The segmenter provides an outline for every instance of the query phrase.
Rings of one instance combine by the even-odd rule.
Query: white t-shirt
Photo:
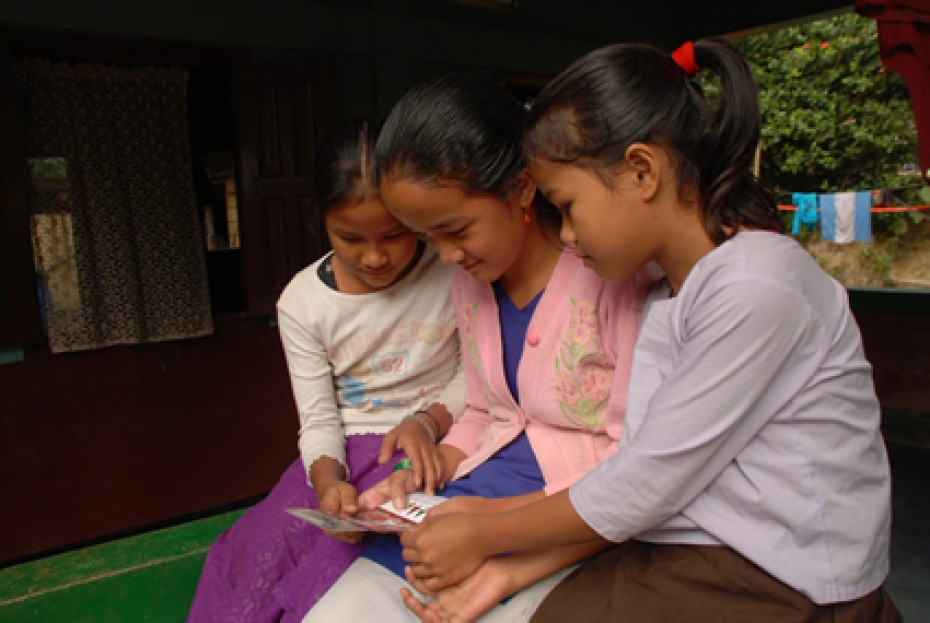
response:
[[[464,410],[464,385],[460,374],[458,341],[449,296],[453,267],[442,265],[433,249],[426,247],[417,265],[402,280],[385,290],[364,294],[343,294],[331,288],[321,281],[317,271],[325,256],[296,275],[286,287],[277,302],[278,324],[300,420],[299,449],[307,471],[319,456],[336,458],[348,470],[345,455],[345,435],[388,432],[411,412],[436,402],[444,404],[455,418]]]
[[[675,298],[659,297],[649,305],[634,357],[626,422],[618,451],[570,490],[572,503],[586,522],[602,536],[617,543],[630,538],[659,543],[725,544],[819,604],[848,601],[879,587],[888,572],[890,529],[890,472],[880,429],[880,411],[857,325],[849,309],[847,293],[792,238],[764,232],[738,234],[698,262]]]

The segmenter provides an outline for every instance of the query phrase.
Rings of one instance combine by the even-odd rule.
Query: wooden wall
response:
[[[873,366],[873,372],[877,393],[884,409],[925,415],[930,419],[930,315],[902,312],[857,311],[856,316],[860,327],[867,356]],[[930,297],[930,293],[922,296]]]
[[[256,496],[269,490],[290,462],[297,458],[297,418],[277,331],[265,318],[218,318],[216,334],[206,338],[52,356],[44,347],[27,347],[23,362],[0,366],[0,563],[90,541],[197,514]]]

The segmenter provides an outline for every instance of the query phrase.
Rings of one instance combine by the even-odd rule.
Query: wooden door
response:
[[[312,198],[314,151],[320,132],[331,123],[333,115],[330,64],[323,60],[302,60],[249,62],[238,68],[234,79],[236,127],[240,183],[240,213],[245,303],[248,313],[271,315],[280,292],[294,274],[322,255],[329,245]]]

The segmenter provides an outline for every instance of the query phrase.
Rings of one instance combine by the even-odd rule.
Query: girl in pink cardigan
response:
[[[460,266],[453,280],[452,299],[460,336],[466,385],[466,408],[440,445],[446,496],[453,498],[430,513],[497,512],[511,509],[565,489],[615,451],[625,414],[627,386],[642,306],[650,281],[645,270],[622,282],[608,283],[583,265],[582,260],[559,243],[559,214],[540,198],[526,170],[519,139],[523,110],[499,85],[477,75],[454,74],[416,86],[397,104],[385,123],[376,150],[382,201],[403,223],[427,236],[444,262]],[[389,621],[417,620],[404,605],[398,591],[407,587],[399,542],[395,534],[379,537],[311,611],[303,621]],[[554,575],[528,588],[488,614],[506,621],[525,620],[561,575]],[[402,470],[362,496],[361,505],[374,506],[392,497],[398,505],[416,487],[409,471]]]

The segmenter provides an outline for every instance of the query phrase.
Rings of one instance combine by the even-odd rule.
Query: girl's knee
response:
[[[370,622],[417,620],[403,603],[400,594],[400,588],[409,586],[405,581],[380,565],[366,558],[358,558],[304,618],[302,623],[330,623],[334,621]]]

